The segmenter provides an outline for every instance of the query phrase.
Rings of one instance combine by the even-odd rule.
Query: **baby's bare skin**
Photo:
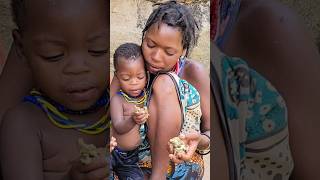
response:
[[[140,144],[141,140],[139,132],[139,129],[140,125],[135,123],[132,118],[131,120],[129,120],[132,125],[134,127],[127,132],[125,133],[119,133],[115,130],[112,131],[112,135],[116,138],[117,144],[118,147],[123,150],[130,150],[134,149]],[[122,104],[123,110],[123,117],[124,119],[131,118],[135,112],[136,113],[138,110],[142,110],[134,104],[126,102],[122,97],[118,96],[114,96],[113,98],[115,98]]]
[[[1,148],[1,159],[4,163],[17,162],[15,165],[8,164],[8,166],[2,167],[4,171],[14,171],[25,175],[22,177],[14,176],[19,179],[30,179],[30,177],[35,180],[43,180],[70,179],[69,172],[73,164],[80,159],[80,149],[78,145],[78,139],[81,138],[88,144],[93,144],[97,147],[105,147],[106,138],[109,133],[108,131],[98,135],[87,135],[74,130],[68,130],[59,128],[49,121],[46,115],[38,108],[28,103],[25,103],[10,111],[5,117],[1,131],[1,141],[3,141],[1,145],[5,145],[6,147]],[[103,109],[95,116],[81,118],[80,120],[86,119],[98,119],[104,111]],[[25,149],[23,154],[14,152],[19,149]],[[31,148],[24,148],[26,147],[33,147]],[[17,129],[14,131],[11,129]]]

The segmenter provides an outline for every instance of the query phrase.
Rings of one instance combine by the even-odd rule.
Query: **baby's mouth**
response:
[[[80,88],[70,89],[68,92],[68,94],[72,101],[79,102],[88,101],[94,98],[97,92],[97,88],[93,87],[88,87],[84,88]]]

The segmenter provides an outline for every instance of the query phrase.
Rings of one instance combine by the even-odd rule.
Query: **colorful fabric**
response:
[[[180,78],[173,72],[164,73],[171,77],[176,86],[179,100],[183,111],[183,121],[181,127],[181,133],[185,133],[189,132],[193,130],[200,132],[201,113],[200,104],[200,96],[197,90],[190,84],[186,81]],[[199,154],[195,153],[190,162],[179,164],[173,164],[169,165],[168,170],[167,179],[177,179],[181,180],[194,179],[201,179],[203,175],[204,163],[202,158]],[[147,169],[152,169],[150,146],[148,142],[146,134],[148,130],[147,126],[143,125],[140,129],[140,133],[143,138],[142,140],[142,144],[140,147],[140,163],[139,161],[140,167]],[[150,91],[149,94],[153,94]],[[154,77],[153,81],[156,79]],[[152,83],[150,88],[152,88]]]
[[[182,71],[181,71],[184,67],[186,62],[186,58],[183,56],[181,57],[180,57],[175,66],[173,72],[179,76],[180,76]]]
[[[228,152],[234,163],[229,163],[229,169],[234,170],[233,179],[253,179],[257,180],[261,179],[265,180],[272,179],[288,179],[293,168],[293,162],[289,146],[288,125],[287,108],[283,98],[271,83],[254,70],[249,68],[247,64],[240,58],[229,57],[223,54],[216,48],[214,58],[211,62],[213,72],[211,75],[211,80],[219,82],[212,82],[216,89],[220,84],[221,99],[225,117],[222,122],[224,134],[229,134],[225,138],[226,144],[230,144]],[[215,71],[217,78],[213,77],[215,75]]]

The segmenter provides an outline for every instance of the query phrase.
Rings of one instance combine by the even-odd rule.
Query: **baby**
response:
[[[80,1],[76,0],[52,0],[48,1],[38,0],[12,0],[12,5],[15,22],[18,28],[13,31],[14,42],[19,58],[26,61],[32,73],[34,82],[34,90],[25,98],[25,102],[21,103],[7,112],[1,125],[0,146],[1,171],[4,180],[9,179],[19,180],[26,179],[38,180],[49,179],[69,179],[79,160],[80,154],[78,139],[82,138],[84,142],[100,147],[105,147],[107,137],[109,137],[106,108],[109,101],[107,89],[109,84],[107,76],[109,67],[107,62],[109,45],[108,2],[103,0]],[[89,178],[95,168],[104,168],[100,178],[107,177],[106,161],[102,167],[87,169],[83,167],[78,170]],[[99,159],[105,161],[105,156]]]
[[[143,124],[147,119],[149,115],[145,104],[147,100],[147,92],[144,90],[147,82],[147,75],[144,66],[144,61],[141,52],[140,46],[132,43],[126,43],[119,46],[114,53],[114,58],[115,76],[119,79],[120,89],[116,95],[112,97],[110,107],[112,126],[112,134],[116,139],[117,145],[111,153],[111,159],[112,169],[118,177],[120,179],[125,179],[129,178],[137,180],[144,180],[144,175],[138,165],[139,157],[138,155],[139,151],[138,146],[140,145],[141,141],[139,130],[141,124]]]

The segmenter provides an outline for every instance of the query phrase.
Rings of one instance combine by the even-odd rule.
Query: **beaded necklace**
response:
[[[56,126],[63,129],[75,129],[83,133],[93,135],[101,133],[110,127],[110,120],[108,123],[107,114],[106,112],[97,122],[91,123],[80,123],[70,119],[63,114],[62,113],[54,104],[58,104],[57,103],[51,104],[52,100],[48,100],[48,98],[44,96],[39,92],[34,90],[32,90],[29,96],[24,97],[24,101],[26,102],[30,102],[34,104],[45,112],[50,121]],[[109,99],[105,104],[105,108],[109,109],[108,108],[109,104]],[[109,94],[106,90],[107,95],[103,95],[104,99],[109,96]],[[62,104],[61,107],[63,107]]]
[[[145,89],[136,97],[132,97],[128,95],[124,92],[121,90],[118,92],[116,93],[122,96],[123,98],[124,96],[125,101],[129,103],[132,103],[138,105],[145,104],[145,103],[147,99],[147,93]]]
[[[91,106],[87,109],[83,110],[72,110],[62,105],[48,97],[44,95],[40,92],[35,90],[32,90],[30,93],[31,97],[32,96],[40,97],[41,96],[47,100],[45,101],[47,101],[55,107],[56,107],[58,111],[63,113],[75,115],[80,115],[89,114],[95,112],[102,107],[106,106],[109,102],[109,93],[106,89],[106,92],[99,98],[95,104]],[[25,97],[28,98],[28,97],[29,96]]]

